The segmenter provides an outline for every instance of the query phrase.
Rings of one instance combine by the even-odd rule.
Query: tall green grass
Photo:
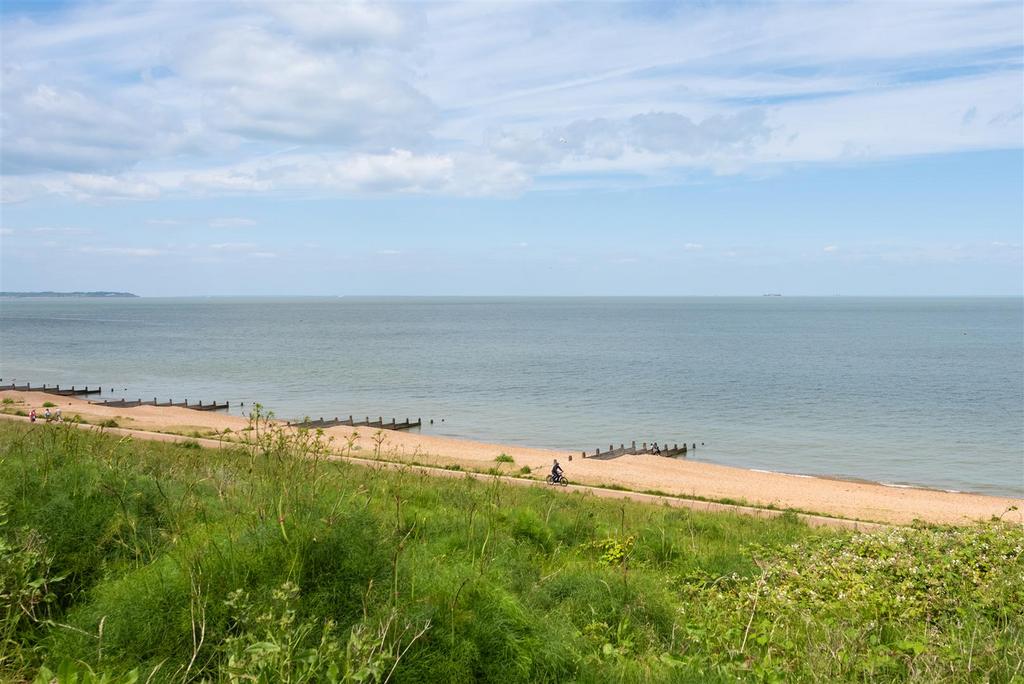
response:
[[[378,470],[326,460],[327,446],[315,432],[289,437],[257,414],[243,444],[220,450],[118,438],[64,426],[0,424],[0,680],[77,681],[443,682],[828,680],[1009,681],[1020,676],[1024,635],[1024,533],[997,523],[963,530],[914,529],[868,535],[810,530],[791,517],[766,520],[623,502],[488,481],[437,479],[410,471]]]

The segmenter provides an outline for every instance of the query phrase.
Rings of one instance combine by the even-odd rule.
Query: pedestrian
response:
[[[30,421],[32,423],[36,422],[37,416],[36,410],[32,409],[29,415]]]
[[[48,423],[52,419],[52,415],[49,407],[46,407],[44,413],[44,418]]]

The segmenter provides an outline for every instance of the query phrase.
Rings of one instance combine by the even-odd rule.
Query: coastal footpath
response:
[[[570,452],[505,445],[411,433],[339,426],[323,430],[336,456],[415,465],[453,473],[473,471],[543,480],[554,458],[561,461],[571,482],[606,491],[629,490],[622,495],[659,500],[697,501],[711,511],[714,504],[753,509],[746,512],[786,510],[854,521],[903,525],[917,521],[939,524],[964,524],[996,518],[1024,525],[1024,499],[913,488],[896,488],[873,483],[755,471],[707,463],[645,455],[624,455],[610,460],[584,459]],[[2,391],[3,414],[22,420],[34,408],[41,416],[44,402],[56,403],[66,420],[76,417],[85,423],[129,432],[134,438],[169,439],[168,434],[202,441],[204,446],[232,443],[250,424],[246,417],[172,407],[142,406],[131,408],[101,406],[70,397],[58,397],[34,391]]]

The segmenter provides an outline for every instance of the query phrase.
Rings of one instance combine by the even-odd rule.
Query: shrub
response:
[[[28,658],[24,647],[33,642],[40,628],[40,623],[49,616],[50,610],[57,597],[51,586],[58,583],[64,578],[54,576],[51,570],[52,559],[41,536],[32,530],[21,530],[12,535],[7,529],[7,507],[0,503],[0,672],[18,672],[24,668]]]
[[[2,401],[3,405],[10,405],[15,403],[14,399],[10,397],[4,397]]]
[[[503,453],[495,458],[495,461],[499,463],[515,463],[514,459],[510,456]]]
[[[51,408],[56,407],[56,404],[52,402],[48,401],[47,401],[41,405],[45,408]]]
[[[108,419],[99,423],[100,427],[111,428],[118,428],[119,426],[118,422],[113,419]]]

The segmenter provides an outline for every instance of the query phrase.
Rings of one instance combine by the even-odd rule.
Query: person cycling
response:
[[[552,480],[556,482],[560,481],[563,475],[563,471],[557,459],[555,459],[553,463],[552,471],[551,472]]]

